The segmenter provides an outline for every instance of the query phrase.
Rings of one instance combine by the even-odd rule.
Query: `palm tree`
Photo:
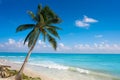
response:
[[[22,80],[22,75],[24,68],[26,64],[27,63],[32,51],[33,50],[38,39],[40,34],[43,36],[43,41],[45,42],[47,39],[48,41],[52,46],[54,49],[55,51],[57,47],[56,37],[57,38],[61,39],[60,38],[58,34],[57,30],[61,30],[62,29],[58,27],[53,24],[57,24],[61,22],[61,19],[47,6],[46,5],[43,9],[42,7],[39,3],[36,15],[31,11],[28,11],[29,14],[35,22],[35,24],[25,24],[18,26],[18,29],[17,27],[16,32],[23,31],[28,29],[32,29],[25,39],[24,41],[24,45],[27,41],[28,43],[29,51],[20,70],[17,75],[16,74],[15,80]]]

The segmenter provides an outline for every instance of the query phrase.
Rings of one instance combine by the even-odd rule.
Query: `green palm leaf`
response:
[[[30,47],[34,46],[34,45],[36,42],[38,38],[40,33],[38,28],[35,28],[31,33],[29,37],[28,44],[29,49]]]
[[[46,14],[49,18],[55,18],[56,16],[56,15],[47,5],[46,7],[45,5],[44,10]]]
[[[44,9],[43,11],[42,9],[41,13],[43,16],[45,22],[48,21],[49,18],[48,17]]]
[[[50,21],[55,24],[61,23],[62,20],[59,18],[55,18]]]
[[[42,14],[40,14],[40,23],[43,24],[44,24],[44,18]]]
[[[16,33],[17,32],[29,29],[33,28],[35,25],[33,24],[26,24],[18,26],[18,28],[16,29]]]
[[[42,32],[43,39],[44,43],[46,39],[46,33],[47,33],[44,28],[41,32]]]
[[[26,43],[33,32],[35,30],[32,30],[27,36],[24,41],[24,45]]]
[[[63,21],[59,18],[53,18],[48,20],[47,19],[46,24],[58,24],[62,22]]]
[[[35,15],[32,11],[28,11],[28,13],[34,21],[38,21],[38,20]]]
[[[52,21],[54,20],[55,23],[56,19],[55,21],[54,18],[55,20],[57,16],[56,15],[48,6],[46,6],[42,9],[41,14],[42,14],[44,18],[46,23],[48,24],[49,23],[50,24],[54,22]]]
[[[39,22],[40,20],[40,16],[42,9],[42,5],[40,4],[39,3],[37,12],[36,17]]]
[[[52,28],[58,30],[62,30],[62,28],[56,26],[48,25],[47,24],[46,28]]]
[[[56,51],[57,46],[57,42],[56,41],[53,37],[48,34],[47,33],[47,37],[49,42]]]
[[[60,39],[60,38],[56,30],[57,29],[51,28],[47,28],[47,31],[52,35]]]
[[[38,4],[38,12],[41,12],[42,8],[42,5],[40,4]]]

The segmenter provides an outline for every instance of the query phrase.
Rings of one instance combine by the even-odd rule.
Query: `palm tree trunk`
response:
[[[22,75],[25,65],[26,67],[26,63],[27,63],[32,51],[33,50],[39,36],[38,34],[37,37],[34,42],[27,55],[21,68],[17,75],[15,76],[15,80],[22,80]],[[41,32],[37,33],[40,34],[40,33]]]
[[[22,80],[22,74],[27,62],[28,62],[28,60],[34,47],[35,46],[32,46],[27,55],[21,68],[17,75],[16,74],[15,80]]]

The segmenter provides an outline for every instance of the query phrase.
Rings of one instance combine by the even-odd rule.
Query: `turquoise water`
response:
[[[29,64],[34,65],[40,66],[43,67],[51,68],[62,69],[66,69],[68,67],[80,68],[88,70],[96,71],[105,73],[110,74],[116,76],[120,76],[120,54],[54,54],[50,53],[52,54],[43,53],[45,54],[33,53],[30,58],[29,60]],[[24,59],[26,55],[25,53],[0,53],[0,59],[7,59],[13,61],[17,63],[19,63],[23,62]]]

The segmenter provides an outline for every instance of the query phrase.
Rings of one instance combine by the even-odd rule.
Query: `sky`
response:
[[[119,37],[120,31],[120,1],[118,0],[18,0],[0,0],[0,29],[0,52],[26,52],[30,49],[27,48],[27,44],[23,46],[23,43],[24,39],[30,30],[29,30],[22,32],[17,33],[15,32],[17,27],[21,24],[23,24],[34,23],[30,17],[27,13],[28,9],[34,12],[35,13],[37,9],[38,4],[42,4],[42,6],[48,5],[55,13],[59,15],[59,16],[62,20],[62,22],[63,23],[56,25],[62,28],[64,30],[59,31],[60,36],[62,40],[57,40],[58,42],[58,46],[57,51],[54,51],[52,47],[48,43],[44,43],[41,39],[39,39],[33,52],[42,53],[92,53],[120,53],[120,35]]]

